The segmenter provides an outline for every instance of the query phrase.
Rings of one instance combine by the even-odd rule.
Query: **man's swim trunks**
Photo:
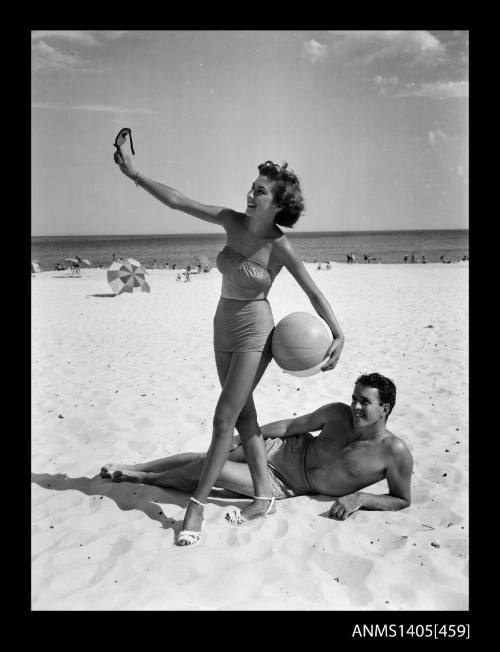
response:
[[[269,477],[274,496],[279,499],[302,495],[309,495],[317,493],[312,486],[306,464],[306,457],[308,449],[314,437],[309,433],[280,438],[268,438],[264,440],[268,462],[267,462]]]

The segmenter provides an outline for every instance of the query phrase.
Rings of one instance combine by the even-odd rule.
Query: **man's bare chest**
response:
[[[386,465],[384,456],[377,445],[367,442],[348,442],[340,440],[334,441],[319,438],[315,441],[314,453],[311,457],[311,472],[318,471],[328,474],[335,472],[354,479],[364,478],[376,481],[384,477]]]

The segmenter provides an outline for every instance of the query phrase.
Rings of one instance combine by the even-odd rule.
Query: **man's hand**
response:
[[[338,520],[345,520],[350,515],[362,506],[362,497],[357,493],[347,495],[336,499],[332,505],[328,513],[328,517]]]
[[[232,440],[231,444],[230,451],[231,452],[237,448],[241,445],[241,441],[239,435],[235,435]]]

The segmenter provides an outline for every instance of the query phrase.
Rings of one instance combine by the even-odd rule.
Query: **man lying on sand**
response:
[[[337,402],[327,404],[304,416],[272,422],[265,425],[261,429],[267,453],[268,469],[273,495],[278,499],[304,495],[322,494],[336,497],[328,513],[331,518],[343,520],[358,509],[394,511],[408,507],[411,502],[412,455],[404,442],[387,429],[386,422],[395,404],[396,388],[392,381],[376,372],[358,377],[354,386],[351,405]],[[190,492],[196,487],[206,453],[182,453],[144,464],[129,465],[109,464],[101,468],[101,475],[116,481],[140,482]],[[232,451],[215,485],[247,496],[253,496],[254,492],[252,479],[239,438],[235,436]],[[386,478],[389,494],[377,495],[359,491]],[[318,436],[311,435],[310,431],[320,431]]]

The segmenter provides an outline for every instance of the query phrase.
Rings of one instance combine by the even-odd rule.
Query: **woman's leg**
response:
[[[237,418],[248,400],[253,388],[256,377],[262,358],[262,354],[257,352],[232,353],[222,390],[214,415],[212,441],[205,459],[199,483],[194,496],[198,501],[204,503],[213,486],[214,486],[228,456]],[[203,520],[203,508],[195,503],[189,502],[182,529],[199,531]],[[266,495],[270,495],[269,481],[267,480],[268,489]],[[264,500],[258,502],[264,502],[264,508],[268,507]],[[223,360],[228,360],[226,355]]]
[[[239,415],[235,425],[242,442],[245,458],[252,475],[255,496],[272,496],[267,469],[267,457],[263,439],[257,420],[257,416],[252,393]],[[238,355],[229,353],[223,354],[216,354],[216,363],[220,382],[223,387],[227,375],[232,355]],[[245,507],[242,511],[243,517],[247,519],[264,512],[269,503],[257,499]],[[271,360],[269,356],[262,356],[255,377],[252,387],[252,392],[260,381]]]

